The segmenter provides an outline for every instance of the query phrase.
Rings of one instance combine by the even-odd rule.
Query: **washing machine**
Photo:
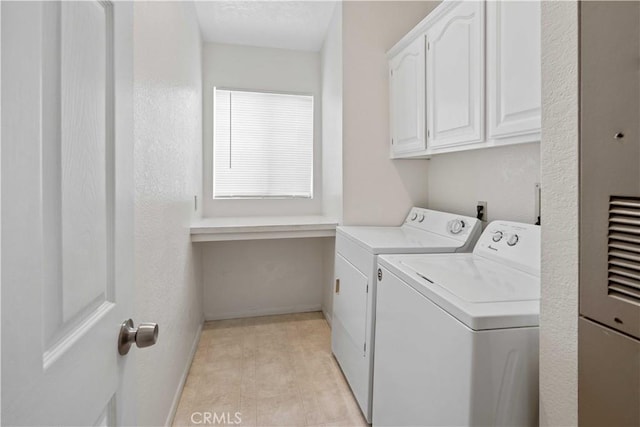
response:
[[[375,310],[377,275],[377,259],[380,254],[421,253],[450,253],[471,251],[481,232],[481,222],[475,218],[414,207],[410,211],[402,225],[390,227],[346,226],[337,227],[335,263],[335,290],[333,298],[332,327],[332,350],[367,421],[371,423],[371,408],[374,350],[374,337],[376,317]]]
[[[540,226],[503,221],[494,221],[488,225],[471,254],[425,255],[387,255],[379,257],[376,320],[374,380],[373,395],[373,425],[378,426],[538,426],[538,331],[540,284]]]

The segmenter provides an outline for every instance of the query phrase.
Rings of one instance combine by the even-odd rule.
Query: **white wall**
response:
[[[1,401],[1,397],[2,396],[1,389],[2,379],[1,370],[0,368],[0,420],[2,420],[1,411],[2,406]],[[2,5],[0,2],[0,46],[2,45],[1,41],[1,37],[2,31],[1,32],[2,12]],[[1,215],[2,210],[1,207],[1,196],[0,199],[0,236],[2,235],[1,224],[2,224]],[[1,348],[2,346],[1,344],[2,340],[0,335],[0,367],[2,366],[1,359],[1,355],[2,353]],[[1,98],[2,91],[1,84],[1,70],[0,72],[0,100]],[[0,129],[2,129],[2,121],[1,119],[2,115],[0,110]],[[0,54],[0,70],[2,69],[1,58]],[[0,147],[2,146],[1,141],[1,131],[0,134]],[[1,262],[0,265],[0,277],[2,277],[1,272]],[[0,304],[0,320],[1,318],[1,302]],[[1,278],[0,280],[0,289],[2,289],[1,283]],[[1,301],[1,291],[0,293],[0,303]],[[2,258],[0,252],[0,260]],[[1,189],[1,182],[0,187]],[[0,157],[1,160],[1,154]]]
[[[389,156],[389,106],[388,73],[386,51],[428,14],[439,3],[418,1],[402,2],[351,1],[343,3],[343,168],[343,181],[344,223],[348,225],[396,225],[400,223],[412,205],[427,206],[428,162],[423,160],[402,160],[390,161]]]
[[[343,160],[342,119],[343,110],[342,105],[343,88],[342,81],[342,3],[338,3],[335,8],[321,52],[322,86],[322,120],[323,190],[323,214],[341,221],[343,212],[343,188],[342,165]],[[331,322],[333,306],[334,260],[335,244],[335,238],[325,239],[323,256],[324,270],[325,276],[323,286],[322,309],[328,321]]]
[[[204,203],[204,216],[247,216],[320,214],[322,210],[322,156],[320,139],[322,127],[320,124],[322,111],[321,100],[320,54],[316,52],[308,52],[258,47],[205,43],[203,50],[203,80],[204,126],[203,139],[204,171],[203,175]],[[255,90],[288,92],[314,95],[314,199],[253,200],[212,200],[213,87]]]
[[[542,202],[542,286],[540,324],[540,424],[548,426],[566,426],[577,425],[577,332],[578,310],[578,212],[579,86],[578,63],[579,56],[578,23],[579,12],[577,1],[542,2],[542,81],[543,103],[541,156]]]
[[[337,68],[341,61],[339,17],[333,17],[331,35],[321,53],[207,43],[203,49],[204,159],[203,187],[204,191],[204,216],[245,216],[331,214],[338,215],[341,209],[341,133],[339,120],[341,116],[341,68]],[[212,95],[214,86],[228,88],[310,93],[315,96],[314,200],[212,200]],[[333,239],[283,239],[210,243],[203,246],[204,310],[206,319],[230,318],[322,309],[323,304],[323,290],[333,278],[332,262],[327,259],[333,255]],[[324,160],[335,165],[322,171]],[[326,95],[330,103],[325,107],[323,100]],[[329,204],[323,205],[325,194]],[[329,121],[324,120],[323,114],[328,115]],[[322,131],[327,130],[326,139]]]
[[[322,291],[325,278],[323,257],[324,249],[324,238],[291,239],[215,242],[203,244],[203,257],[204,297],[205,315],[207,320],[320,310],[322,302]]]
[[[200,259],[197,246],[191,246],[189,228],[194,211],[194,195],[200,195],[202,135],[201,120],[201,40],[193,3],[175,2],[136,2],[134,8],[134,110],[135,132],[135,208],[136,322],[150,321],[157,322],[160,328],[158,343],[153,347],[137,351],[138,389],[138,425],[164,425],[170,418],[180,386],[189,367],[192,349],[197,339],[203,316]]]
[[[342,3],[338,3],[335,8],[320,55],[321,59],[322,122],[322,161],[324,172],[322,176],[323,202],[322,210],[324,215],[330,216],[340,220],[342,216],[343,201],[342,162],[342,151],[343,147],[342,134],[342,116],[343,112],[342,103],[343,92],[342,75]]]
[[[436,6],[440,2],[345,2],[343,7],[344,73],[344,224],[367,224],[394,225],[401,222],[410,206],[417,205],[475,216],[476,201],[487,201],[488,219],[506,219],[535,223],[535,184],[540,182],[540,144],[529,144],[438,155],[429,160],[389,160],[388,84],[386,51]]]
[[[535,197],[535,184],[540,182],[540,143],[530,143],[528,144],[500,147],[437,155],[428,162],[427,177],[428,189],[427,194],[428,208],[447,211],[476,217],[476,202],[487,201],[487,221],[501,219],[532,223],[536,222]]]

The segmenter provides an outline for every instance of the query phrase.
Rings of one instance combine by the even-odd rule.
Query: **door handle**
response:
[[[146,347],[154,345],[157,341],[159,330],[157,323],[141,323],[136,329],[132,319],[128,319],[122,323],[118,339],[118,351],[120,355],[126,355],[134,342],[138,348]]]
[[[338,277],[335,281],[335,293],[339,293],[340,291],[340,280]]]

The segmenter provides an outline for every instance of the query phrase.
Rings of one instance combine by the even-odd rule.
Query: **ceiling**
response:
[[[238,0],[240,1],[195,1],[196,9],[204,42],[211,42],[310,51],[317,51],[321,49],[336,2],[332,1],[276,1],[272,0],[250,1]]]

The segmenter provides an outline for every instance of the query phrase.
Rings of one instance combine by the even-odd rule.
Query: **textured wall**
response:
[[[578,5],[576,1],[542,2],[542,81],[543,105],[541,159],[542,199],[542,287],[540,325],[540,424],[550,426],[564,426],[577,425],[577,332],[578,310],[578,158],[579,141],[578,54]]]
[[[195,214],[193,196],[200,193],[201,175],[201,116],[201,43],[198,25],[193,4],[174,2],[136,2],[134,10],[134,95],[136,200],[135,205],[136,322],[149,321],[159,322],[160,334],[157,346],[137,352],[138,370],[138,425],[164,425],[170,415],[184,375],[189,366],[191,353],[202,319],[202,293],[198,247],[191,245],[189,230],[191,219]]]
[[[343,159],[342,118],[342,99],[343,95],[342,74],[342,3],[338,3],[335,8],[321,52],[322,84],[322,124],[323,186],[323,214],[336,218],[341,222],[343,211],[343,187],[342,164]],[[331,321],[333,306],[334,260],[335,239],[325,239],[325,244],[323,260],[325,277],[323,287],[322,308],[326,318]]]
[[[428,208],[442,210],[472,216],[476,215],[476,201],[487,201],[487,221],[501,219],[532,223],[537,219],[535,213],[535,184],[540,182],[540,143],[525,144],[445,154],[433,156],[428,165],[428,200]]]
[[[203,216],[249,216],[322,214],[322,153],[320,141],[322,128],[321,76],[320,53],[209,43],[203,45],[204,136]],[[314,199],[254,200],[212,200],[212,134],[213,130],[212,109],[213,86],[240,89],[250,89],[315,94]],[[207,319],[225,318],[290,312],[300,310],[320,309],[322,302],[322,286],[327,274],[323,268],[323,239],[282,239],[262,241],[221,242],[203,245],[204,312]]]
[[[322,122],[322,161],[324,172],[322,176],[323,186],[322,210],[324,215],[330,216],[341,219],[343,203],[342,194],[343,190],[342,173],[342,115],[343,111],[342,104],[343,93],[342,70],[342,3],[338,3],[335,8],[320,55],[321,59]]]
[[[322,285],[326,277],[323,260],[326,238],[292,239],[216,242],[203,244],[203,266],[205,315],[207,319],[233,318],[272,314],[319,310],[322,303]]]
[[[2,4],[0,4],[0,47],[1,45],[1,38],[2,30],[1,32],[2,12]],[[0,339],[0,366],[2,366],[1,360],[1,356],[2,352],[1,349],[2,345]],[[1,386],[2,382],[1,379],[2,377],[0,368],[0,396],[1,394]],[[1,82],[2,81],[1,76],[1,71],[0,74],[0,94],[2,93]],[[0,129],[2,129],[1,125],[2,123],[1,116],[2,118],[1,109],[0,110]],[[0,420],[2,420],[1,411],[2,406],[0,403]],[[2,69],[1,62],[1,54],[0,57],[0,70]],[[0,208],[0,225],[1,223],[1,214],[2,210]],[[2,146],[1,141],[1,131],[0,134],[0,147]],[[1,262],[0,264],[0,271],[1,273]],[[0,290],[1,288],[1,279],[0,281]],[[0,302],[1,300],[1,291],[0,293]],[[1,312],[1,303],[0,305],[0,314]],[[1,233],[1,226],[0,228],[0,235]],[[0,273],[0,278],[2,276]],[[1,207],[1,201],[0,204]],[[0,98],[1,100],[1,95]],[[1,165],[1,160],[0,163]],[[0,258],[1,260],[1,255]]]
[[[398,225],[412,205],[427,206],[427,174],[428,162],[423,160],[389,160],[389,103],[387,51],[432,10],[439,3],[419,1],[401,2],[352,1],[343,3],[343,177],[344,223],[348,225]]]
[[[253,216],[276,215],[316,215],[322,212],[322,153],[320,140],[321,136],[321,97],[320,54],[316,52],[308,52],[246,46],[206,43],[203,47],[203,66],[204,114],[203,131],[204,143],[203,148],[204,162],[203,187],[205,196],[203,216]],[[314,199],[238,200],[213,200],[212,195],[213,100],[213,87],[311,94],[315,96],[314,105]]]

